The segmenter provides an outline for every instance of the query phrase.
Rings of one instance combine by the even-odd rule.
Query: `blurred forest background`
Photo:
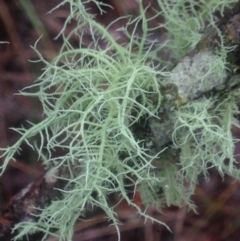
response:
[[[51,9],[61,2],[61,0],[0,0],[0,57],[0,147],[13,144],[20,135],[8,128],[15,127],[28,126],[30,121],[34,123],[38,122],[44,118],[40,104],[37,99],[26,98],[15,94],[23,88],[31,84],[41,73],[43,67],[42,63],[34,63],[29,61],[37,60],[37,55],[31,48],[39,38],[38,49],[49,62],[57,54],[62,42],[61,37],[54,39],[60,31],[69,12],[68,5],[61,6],[50,14],[47,14]],[[122,241],[191,241],[195,240],[208,241],[240,241],[240,188],[239,183],[226,176],[223,178],[212,169],[210,181],[199,180],[199,185],[193,198],[197,212],[188,211],[186,207],[179,208],[175,207],[166,208],[160,212],[151,207],[147,212],[167,224],[173,232],[168,231],[165,227],[147,222],[137,216],[134,211],[124,203],[120,204],[116,211],[123,223],[120,228]],[[7,204],[12,197],[18,193],[28,184],[36,180],[43,175],[45,171],[37,157],[28,147],[22,146],[22,154],[16,157],[17,162],[11,162],[5,173],[0,179],[0,203],[1,207]],[[114,227],[110,226],[102,212],[96,212],[91,215],[91,219],[87,222],[82,221],[76,224],[73,241],[81,241],[85,240],[98,241],[102,240],[109,241],[115,241],[117,238]],[[119,17],[138,13],[137,5],[134,0],[103,0],[101,1],[114,7],[105,9],[107,13],[101,15],[95,4],[89,4],[90,11],[95,14],[97,20],[106,26]],[[240,130],[233,129],[234,135],[240,138]],[[118,22],[111,27],[112,31],[120,27]],[[75,23],[71,23],[65,31],[70,31]],[[155,4],[153,0],[145,0],[146,4]],[[236,155],[240,155],[240,144],[236,149]],[[136,202],[141,206],[141,200],[136,196]],[[157,33],[162,35],[158,39],[164,39],[164,33]],[[58,240],[55,238],[49,237],[48,241]],[[71,39],[76,42],[78,46],[78,39]]]

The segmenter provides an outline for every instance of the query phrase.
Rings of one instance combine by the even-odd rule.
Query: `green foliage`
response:
[[[156,155],[150,155],[142,140],[135,139],[131,127],[143,117],[157,117],[163,96],[161,92],[162,79],[172,73],[161,70],[154,62],[163,63],[158,55],[160,50],[174,51],[175,57],[182,56],[195,46],[201,36],[200,32],[207,21],[215,26],[212,12],[227,7],[237,1],[198,1],[198,6],[191,0],[187,5],[185,0],[173,1],[157,0],[161,11],[150,18],[157,20],[160,15],[166,18],[165,24],[154,28],[149,26],[149,20],[146,16],[147,7],[139,0],[139,16],[133,19],[129,18],[128,23],[119,30],[129,38],[129,42],[122,45],[109,33],[108,29],[98,24],[85,8],[83,1],[65,0],[61,4],[70,4],[70,13],[65,26],[74,19],[79,23],[66,37],[63,30],[60,34],[65,40],[58,56],[48,63],[34,45],[34,49],[39,55],[40,61],[45,62],[45,69],[34,85],[21,92],[22,95],[39,97],[46,117],[40,124],[33,124],[30,129],[19,128],[15,130],[21,134],[21,138],[12,146],[4,149],[5,160],[1,168],[3,173],[15,153],[20,151],[21,144],[25,142],[39,154],[47,168],[69,167],[66,176],[58,177],[67,180],[68,184],[62,191],[64,196],[63,200],[56,200],[42,210],[37,222],[22,222],[15,227],[20,233],[15,237],[15,241],[32,231],[43,230],[47,236],[53,227],[59,230],[59,240],[71,240],[74,224],[87,207],[96,206],[103,209],[116,228],[120,239],[119,222],[108,198],[110,194],[117,193],[140,213],[143,217],[159,222],[140,209],[128,195],[125,184],[127,180],[132,183],[134,191],[139,190],[146,207],[156,204],[160,209],[163,204],[172,205],[181,205],[185,203],[192,207],[190,197],[194,190],[199,173],[204,173],[207,177],[207,168],[217,167],[221,173],[235,174],[233,150],[234,141],[231,135],[231,124],[236,121],[233,116],[237,113],[236,100],[233,93],[225,96],[221,103],[217,98],[207,98],[187,104],[174,112],[173,150],[181,148],[180,162],[169,162],[165,148],[160,149]],[[151,34],[164,26],[168,29],[168,37],[166,44],[161,44],[150,38]],[[219,55],[212,68],[218,77],[219,68],[224,68],[224,59]],[[86,31],[92,35],[92,43],[86,47],[83,46]],[[79,48],[71,46],[70,39],[73,35],[78,36],[80,44]],[[66,155],[55,157],[51,154],[58,148],[67,150]],[[42,139],[37,147],[31,143],[32,138],[38,134]],[[153,162],[156,158],[161,166],[157,172]],[[130,34],[127,30],[129,25],[135,26]],[[101,10],[101,5],[98,1],[92,0],[98,6]],[[167,69],[172,66],[170,62],[163,67]],[[186,180],[190,182],[188,189],[184,184]],[[141,29],[141,37],[137,31],[139,25]],[[229,158],[229,164],[224,163],[225,158]],[[104,48],[100,47],[100,42],[105,44]],[[156,195],[162,189],[162,196]],[[210,78],[215,78],[213,70]],[[214,65],[220,62],[221,66]]]

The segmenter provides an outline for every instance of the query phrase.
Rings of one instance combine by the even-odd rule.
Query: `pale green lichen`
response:
[[[48,206],[43,209],[37,222],[21,222],[15,228],[20,232],[16,235],[15,240],[35,231],[43,231],[47,237],[53,228],[59,230],[59,240],[71,240],[75,223],[89,206],[97,206],[103,210],[115,226],[120,240],[119,222],[114,208],[108,201],[109,194],[117,193],[143,217],[160,223],[139,207],[129,196],[125,183],[126,179],[130,180],[134,192],[139,191],[146,206],[179,205],[186,204],[193,208],[190,198],[194,191],[198,175],[203,172],[206,176],[208,168],[217,167],[220,172],[239,176],[239,172],[234,166],[234,157],[233,153],[234,141],[231,134],[231,125],[238,122],[233,117],[238,112],[236,94],[233,93],[192,102],[178,109],[171,109],[171,120],[174,124],[173,135],[173,146],[164,147],[158,146],[156,154],[149,154],[150,145],[144,145],[144,140],[135,138],[132,128],[141,119],[153,118],[156,122],[161,119],[159,115],[162,104],[163,94],[160,89],[164,81],[169,78],[179,88],[179,95],[187,94],[186,99],[194,99],[196,90],[204,92],[213,88],[216,84],[221,83],[225,76],[225,62],[224,55],[210,55],[203,53],[194,57],[194,73],[188,74],[192,66],[185,67],[189,64],[188,56],[173,72],[165,72],[151,62],[165,64],[165,69],[171,69],[172,63],[164,63],[158,55],[159,50],[174,51],[175,58],[184,55],[197,44],[206,21],[215,26],[213,19],[213,11],[228,7],[236,1],[189,1],[187,5],[185,0],[174,1],[158,0],[161,11],[150,19],[158,20],[158,16],[164,16],[166,20],[162,26],[150,28],[146,13],[147,9],[140,0],[136,1],[139,6],[139,16],[129,20],[128,24],[134,27],[130,34],[124,26],[120,29],[130,40],[123,46],[101,25],[95,21],[93,16],[86,11],[83,1],[64,0],[61,4],[70,3],[70,15],[66,21],[66,25],[74,18],[78,23],[76,27],[68,36],[61,32],[64,42],[58,56],[50,62],[46,61],[34,46],[39,58],[46,66],[43,73],[34,85],[20,94],[39,97],[46,117],[41,123],[32,125],[28,130],[22,128],[16,129],[21,135],[20,139],[12,146],[4,149],[5,160],[1,168],[3,172],[16,153],[20,151],[21,144],[25,142],[39,154],[47,168],[67,166],[69,171],[68,175],[54,178],[65,178],[69,184],[62,191],[64,198],[60,200],[55,200]],[[168,38],[165,44],[158,43],[156,39],[151,39],[151,33],[163,26],[168,30]],[[93,41],[88,49],[82,46],[85,31],[90,31]],[[77,49],[71,45],[70,39],[72,35],[79,36],[80,45]],[[67,150],[66,155],[54,157],[53,153],[58,148]],[[40,134],[41,140],[38,146],[34,146],[31,138]],[[190,87],[182,89],[185,73]],[[106,48],[101,48],[97,43],[105,41]],[[154,125],[154,134],[157,135],[159,125]],[[141,26],[141,37],[137,36],[138,27]],[[177,73],[181,76],[179,80],[171,76]],[[98,1],[92,0],[97,6],[101,9],[101,5]],[[225,158],[229,158],[229,165],[224,163]],[[181,73],[180,67],[187,70]],[[182,153],[179,158],[179,147]],[[184,185],[187,179],[189,186]],[[203,68],[205,73],[202,79]],[[37,93],[32,91],[38,88]],[[207,63],[202,64],[206,59]]]
[[[239,126],[239,121],[234,117],[239,114],[237,103],[238,103],[239,89],[230,93],[225,94],[224,98],[220,98],[219,100],[212,98],[207,99],[203,98],[197,101],[182,107],[176,112],[175,126],[173,135],[174,145],[181,148],[180,162],[181,170],[186,176],[186,179],[190,181],[190,183],[197,183],[197,177],[200,173],[204,173],[207,178],[208,174],[208,169],[214,167],[218,169],[221,174],[226,173],[226,172],[238,179],[240,174],[235,167],[235,162],[236,162],[234,154],[235,144],[238,140],[233,137],[231,131],[232,124],[233,125]],[[226,160],[228,160],[228,164],[226,164]]]
[[[212,14],[216,11],[219,11],[223,16],[225,8],[233,8],[237,1],[233,0],[228,1],[226,0],[208,0],[210,1],[202,0],[196,2],[189,0],[158,0],[158,4],[162,10],[162,13],[166,20],[164,25],[168,31],[168,37],[167,47],[172,50],[174,55],[179,58],[183,57],[189,50],[194,49],[196,45],[201,38],[206,29],[206,22],[215,29],[215,16]]]
[[[171,72],[170,78],[167,78],[165,82],[168,84],[175,84],[178,90],[178,94],[184,103],[195,99],[210,91],[214,88],[223,84],[226,80],[227,76],[226,63],[223,58],[221,58],[215,54],[210,51],[206,50],[202,52],[196,53],[192,56],[187,56],[183,58]]]

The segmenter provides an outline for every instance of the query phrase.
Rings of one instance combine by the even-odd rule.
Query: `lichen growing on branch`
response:
[[[14,227],[19,231],[14,240],[35,231],[42,231],[48,236],[53,228],[58,230],[60,240],[71,240],[73,233],[73,226],[80,216],[84,215],[86,209],[91,206],[101,208],[115,226],[120,240],[119,221],[108,199],[109,194],[117,193],[144,218],[161,223],[150,216],[136,204],[128,194],[126,182],[131,183],[133,192],[139,191],[146,208],[154,204],[160,208],[164,205],[181,205],[186,204],[193,208],[190,198],[194,191],[198,176],[203,172],[207,178],[207,170],[215,166],[220,172],[235,175],[240,173],[234,166],[234,140],[231,134],[231,124],[239,124],[234,117],[238,112],[236,96],[239,90],[205,96],[205,92],[211,91],[215,86],[223,84],[227,77],[226,56],[228,50],[224,48],[223,36],[217,31],[221,40],[220,47],[215,53],[202,52],[194,58],[186,57],[171,71],[173,63],[161,61],[160,50],[172,51],[178,60],[196,46],[201,37],[201,32],[207,23],[216,29],[213,12],[219,10],[222,14],[224,8],[233,6],[236,1],[219,1],[214,0],[190,1],[186,4],[185,0],[174,1],[158,0],[159,11],[148,20],[146,13],[151,6],[144,6],[141,0],[137,0],[139,8],[139,16],[128,20],[127,25],[118,30],[123,32],[129,39],[128,43],[120,44],[110,33],[107,28],[96,22],[93,17],[85,8],[84,1],[64,0],[61,4],[70,4],[70,13],[65,26],[74,19],[79,23],[66,37],[64,30],[60,33],[65,41],[58,55],[49,63],[41,55],[35,44],[34,48],[45,67],[44,71],[34,84],[19,94],[39,97],[43,107],[45,118],[42,122],[32,125],[30,129],[19,128],[15,130],[21,134],[20,139],[12,146],[4,149],[5,160],[1,168],[2,174],[9,163],[20,150],[21,144],[25,142],[38,153],[47,168],[58,169],[65,166],[65,173],[55,177],[64,180],[68,183],[60,190],[64,198],[53,201],[40,212],[36,222],[21,222]],[[165,120],[172,124],[166,137],[168,141],[163,145],[159,145],[157,136],[161,134],[161,128],[163,124],[164,115],[170,115]],[[159,43],[157,39],[152,39],[150,34],[164,27],[168,30],[168,38],[165,44]],[[84,35],[85,31],[90,31],[93,39],[89,47],[83,47]],[[165,23],[156,27],[150,27],[149,22],[153,19],[157,20],[159,16],[165,17]],[[72,35],[79,36],[80,48],[72,47],[70,40]],[[55,157],[51,154],[58,148],[67,150],[66,155]],[[31,141],[35,135],[40,135],[41,141],[37,147]],[[168,87],[172,83],[178,91],[172,94]],[[98,1],[92,0],[97,6],[101,9],[101,5]],[[101,48],[98,43],[105,42],[105,48]],[[127,31],[129,25],[133,26],[132,32]],[[136,31],[141,26],[141,37]],[[229,159],[228,165],[223,161]],[[157,195],[162,190],[163,195]],[[188,180],[189,186],[185,185]]]

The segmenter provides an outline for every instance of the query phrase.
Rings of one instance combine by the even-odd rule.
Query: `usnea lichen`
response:
[[[93,17],[85,8],[84,1],[64,0],[61,4],[70,4],[70,13],[65,26],[74,19],[78,22],[76,28],[67,36],[61,32],[64,42],[59,55],[48,63],[34,45],[40,59],[46,66],[43,73],[35,84],[20,94],[38,97],[41,101],[46,118],[40,124],[34,124],[27,130],[23,128],[15,129],[23,136],[12,146],[4,149],[5,160],[2,166],[2,173],[16,152],[20,151],[21,144],[25,142],[39,154],[47,168],[68,167],[69,173],[64,177],[68,184],[62,191],[65,197],[61,200],[56,200],[42,210],[37,222],[22,222],[15,227],[19,232],[15,239],[17,240],[31,231],[43,231],[46,235],[50,234],[52,229],[58,229],[60,240],[71,240],[73,233],[73,225],[89,206],[101,207],[115,226],[120,240],[119,223],[113,206],[109,205],[108,196],[113,193],[118,193],[129,205],[134,207],[140,215],[153,221],[161,222],[146,214],[129,196],[125,185],[127,179],[132,185],[134,192],[139,191],[146,208],[154,204],[160,208],[164,205],[181,205],[185,203],[192,207],[190,199],[196,185],[198,175],[203,172],[207,177],[207,169],[214,166],[222,173],[234,174],[238,173],[234,166],[234,141],[231,135],[231,125],[235,121],[234,116],[237,112],[236,99],[233,93],[225,95],[222,102],[217,100],[220,96],[193,101],[177,109],[171,108],[171,120],[174,124],[170,137],[174,143],[171,147],[159,146],[156,154],[150,155],[151,143],[142,144],[147,141],[135,138],[132,128],[142,118],[146,119],[151,118],[158,122],[161,118],[159,114],[166,94],[160,90],[167,79],[178,87],[179,95],[186,94],[187,100],[196,98],[194,92],[203,86],[200,93],[204,94],[209,77],[212,81],[211,88],[225,77],[225,60],[222,55],[206,56],[204,52],[194,61],[194,66],[186,66],[189,62],[187,58],[172,72],[163,71],[153,63],[165,64],[164,69],[171,69],[172,63],[162,62],[158,54],[162,49],[174,52],[175,58],[184,55],[197,44],[206,21],[215,26],[213,19],[213,11],[218,10],[222,12],[224,7],[230,7],[235,1],[189,1],[187,5],[185,0],[173,1],[158,0],[160,12],[148,19],[146,13],[149,7],[145,7],[141,0],[137,0],[140,15],[128,21],[127,25],[120,29],[130,40],[122,46],[109,32],[108,29],[96,22]],[[168,38],[165,44],[158,43],[156,39],[151,39],[151,33],[164,27],[168,30]],[[93,40],[89,48],[83,48],[84,35],[86,31],[91,32]],[[159,27],[150,27],[149,21],[158,20],[158,16],[164,16],[166,22]],[[70,40],[72,35],[79,36],[80,48],[72,47]],[[67,153],[56,158],[51,154],[58,148],[67,150]],[[31,144],[31,138],[40,134],[41,140],[38,146]],[[191,89],[181,89],[185,82],[184,74],[191,85]],[[190,67],[195,67],[196,76],[187,75]],[[197,69],[205,59],[209,59],[207,66]],[[206,81],[199,78],[205,68]],[[105,48],[99,48],[98,42],[105,42]],[[128,25],[133,26],[133,32],[127,33]],[[101,9],[101,5],[98,1],[92,0],[97,6]],[[228,166],[223,162],[227,157],[230,161]],[[141,37],[136,30],[141,26]],[[154,125],[155,134],[158,134],[157,125]],[[190,183],[187,188],[184,184],[186,180]],[[171,77],[178,74],[179,79]],[[180,66],[186,72],[181,72]],[[163,195],[157,195],[161,190]],[[180,157],[177,149],[181,150]],[[176,158],[174,163],[171,157]]]

